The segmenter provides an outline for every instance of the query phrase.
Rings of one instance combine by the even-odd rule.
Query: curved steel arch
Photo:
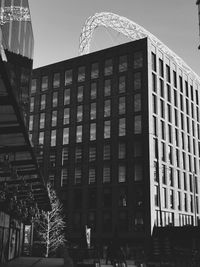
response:
[[[141,26],[130,20],[126,18],[113,13],[107,12],[100,12],[102,13],[97,13],[93,16],[91,16],[86,20],[85,24],[82,29],[79,42],[79,55],[89,54],[90,45],[93,33],[96,28],[100,26],[103,26],[107,28],[111,28],[116,31],[123,34],[131,40],[138,40],[146,37],[150,39],[152,43],[153,43],[166,54],[167,54],[169,58],[173,60],[181,67],[185,70],[187,74],[191,74],[200,84],[200,79],[198,75],[178,56],[170,49],[165,45],[156,37],[148,31]]]

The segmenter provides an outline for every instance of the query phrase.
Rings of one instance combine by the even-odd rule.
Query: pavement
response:
[[[64,267],[64,260],[61,258],[46,258],[28,257],[20,257],[3,264],[0,264],[0,267]]]

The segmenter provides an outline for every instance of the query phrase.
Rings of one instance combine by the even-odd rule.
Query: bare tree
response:
[[[35,220],[35,228],[36,232],[39,236],[41,243],[44,245],[45,249],[45,257],[48,257],[51,253],[56,251],[59,247],[63,246],[66,241],[64,231],[65,227],[66,227],[64,219],[65,217],[63,213],[63,207],[58,198],[57,197],[55,190],[52,189],[51,185],[48,185],[48,193],[50,200],[52,210],[48,211],[42,211],[38,214],[40,215]]]

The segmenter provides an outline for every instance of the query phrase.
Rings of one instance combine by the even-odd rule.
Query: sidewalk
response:
[[[46,258],[28,257],[20,257],[18,258],[13,260],[7,263],[1,264],[0,263],[0,267],[64,267],[64,260],[61,258]]]

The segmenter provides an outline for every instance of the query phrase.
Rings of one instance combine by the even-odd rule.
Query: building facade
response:
[[[188,74],[167,55],[150,42],[148,38],[139,40],[43,67],[33,70],[30,101],[29,126],[30,135],[37,157],[45,178],[53,184],[59,193],[64,205],[67,217],[68,233],[68,239],[77,243],[80,239],[82,228],[86,225],[91,228],[92,244],[102,245],[108,243],[116,234],[122,244],[130,246],[135,252],[148,245],[148,241],[154,226],[171,226],[196,225],[199,217],[199,155],[200,151],[199,82],[192,74]]]

